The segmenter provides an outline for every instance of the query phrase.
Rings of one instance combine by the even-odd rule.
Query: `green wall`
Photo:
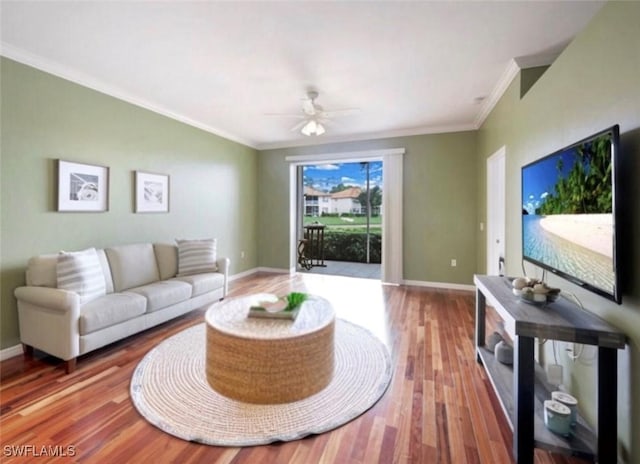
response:
[[[585,291],[567,281],[551,276],[549,280],[567,292],[575,293],[585,307],[624,331],[629,337],[629,349],[619,352],[619,434],[621,445],[621,456],[625,462],[640,463],[640,331],[640,181],[640,51],[640,29],[637,21],[640,16],[640,3],[609,2],[520,100],[519,79],[514,81],[478,132],[478,222],[486,216],[486,158],[502,146],[506,146],[506,258],[507,272],[512,275],[521,275],[520,178],[521,166],[613,124],[620,124],[622,165],[621,175],[623,208],[622,231],[623,304],[619,305]],[[579,397],[582,409],[593,424],[596,420],[595,407],[596,381],[594,363],[595,350],[586,347],[581,361],[573,363],[564,353],[565,344],[558,344],[560,361],[565,367],[564,384]],[[486,235],[477,234],[477,259],[479,272],[484,272]],[[553,360],[552,345],[547,342],[541,355],[543,359]]]
[[[409,280],[446,283],[471,284],[476,267],[475,247],[476,193],[476,131],[414,136],[262,151],[259,158],[260,175],[258,189],[260,193],[258,223],[261,232],[259,236],[259,260],[262,266],[287,269],[289,264],[289,210],[281,205],[289,205],[289,165],[285,159],[289,156],[404,148],[403,167],[403,279]],[[457,268],[450,267],[450,261],[457,258]]]
[[[16,304],[12,289],[24,283],[24,271],[28,258],[37,254],[140,242],[160,241],[171,242],[177,238],[218,237],[218,255],[232,258],[231,272],[236,273],[257,267],[256,231],[257,205],[257,154],[255,150],[7,59],[1,59],[1,205],[0,226],[1,264],[0,277],[1,348],[19,344]],[[56,213],[56,159],[103,165],[110,167],[110,207],[107,213]],[[142,170],[170,175],[170,212],[166,214],[138,214],[134,212],[134,170]],[[245,259],[240,259],[240,252],[245,251]]]

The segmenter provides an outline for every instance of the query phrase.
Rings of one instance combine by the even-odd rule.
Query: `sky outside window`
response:
[[[317,190],[329,192],[332,188],[340,184],[347,186],[353,186],[362,188],[366,188],[366,168],[359,162],[354,162],[350,163],[336,163],[304,166],[303,170],[304,174],[304,185],[311,186]],[[369,162],[370,188],[377,186],[382,187],[382,161]]]

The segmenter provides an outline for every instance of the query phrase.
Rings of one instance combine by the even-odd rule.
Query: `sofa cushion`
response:
[[[113,247],[105,249],[111,270],[114,286],[114,290],[118,292],[132,288],[148,284],[159,280],[159,274],[153,247],[149,242],[144,244],[136,244]]]
[[[28,260],[26,272],[26,285],[44,287],[57,288],[57,269],[58,253],[46,254],[33,257]],[[106,286],[106,293],[113,293],[113,282],[108,262],[104,250],[98,248],[96,251],[102,267]]]
[[[84,335],[117,324],[144,314],[146,307],[146,302],[145,298],[138,294],[126,292],[114,293],[103,296],[81,306],[80,312],[79,325],[80,334]]]
[[[161,281],[146,285],[130,289],[129,291],[144,296],[147,300],[147,312],[152,312],[163,308],[189,299],[192,294],[192,288],[190,284],[172,279],[168,281]]]
[[[80,295],[80,303],[85,303],[105,295],[106,291],[106,285],[102,267],[97,254],[95,248],[90,248],[86,250],[75,252],[63,252],[59,253],[57,263],[57,288],[75,292]]]
[[[166,280],[175,277],[178,272],[178,250],[176,244],[156,243],[153,246],[159,270],[160,280]]]
[[[105,251],[102,249],[97,249],[96,251],[100,262],[105,280],[106,288],[106,294],[113,293],[114,290],[113,281],[109,264]]]
[[[193,288],[192,297],[198,296],[218,289],[224,286],[224,275],[219,273],[204,273],[206,274],[201,274],[179,277],[172,280],[178,280],[189,283]]]
[[[203,239],[201,240],[176,240],[178,247],[178,276],[182,276],[210,272],[217,272],[217,262],[216,250],[217,244],[216,239]]]
[[[57,252],[52,254],[46,254],[33,257],[28,260],[26,274],[26,284],[29,286],[38,286],[56,288],[57,286],[57,264],[58,256]]]

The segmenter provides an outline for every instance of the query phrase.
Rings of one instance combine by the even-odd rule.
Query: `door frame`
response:
[[[298,235],[297,200],[298,184],[297,167],[301,165],[316,164],[325,164],[336,162],[342,163],[368,161],[383,161],[383,186],[382,199],[384,211],[382,222],[382,248],[381,281],[385,283],[400,285],[403,279],[403,245],[402,241],[403,199],[403,156],[405,152],[403,148],[348,152],[342,152],[308,155],[295,155],[285,157],[286,161],[290,163],[290,199],[289,203],[290,213],[289,264],[291,272],[295,272],[297,260],[297,239]]]
[[[501,270],[499,264],[499,258],[505,259],[506,211],[506,147],[504,145],[487,159],[487,200],[486,235],[487,239],[486,260],[486,272],[490,275],[498,275]]]

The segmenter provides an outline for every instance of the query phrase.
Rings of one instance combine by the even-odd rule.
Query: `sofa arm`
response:
[[[14,294],[19,301],[25,302],[37,306],[44,307],[58,311],[66,312],[71,311],[75,308],[79,308],[80,302],[80,298],[77,293],[65,290],[47,287],[23,286],[15,289]]]
[[[216,262],[218,269],[219,272],[226,275],[228,274],[230,265],[230,259],[225,257],[221,257],[223,258],[218,258]]]
[[[223,298],[227,296],[228,290],[229,275],[230,267],[230,259],[225,257],[217,259],[218,271],[224,275],[224,289]]]
[[[14,293],[17,299],[20,337],[22,343],[40,350],[67,361],[79,357],[79,333],[80,299],[78,294],[64,290],[45,287],[26,286],[15,289]]]

